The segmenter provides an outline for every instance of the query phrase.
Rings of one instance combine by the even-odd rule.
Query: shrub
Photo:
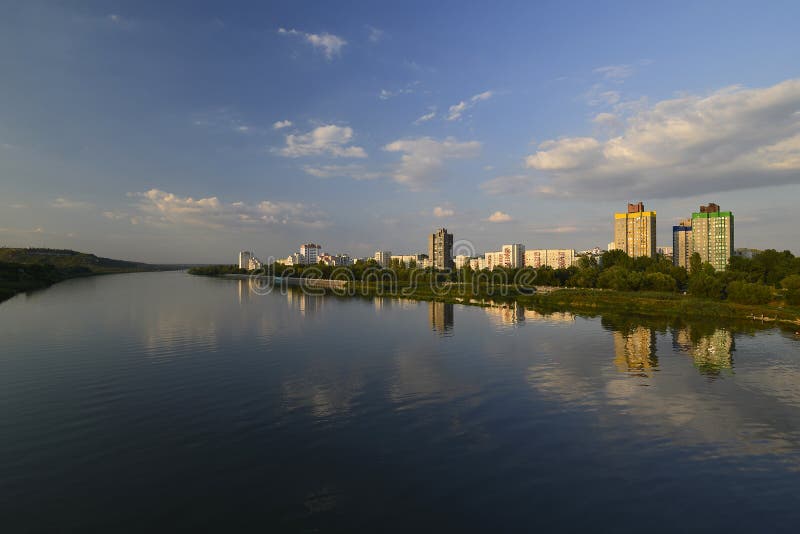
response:
[[[787,290],[786,297],[787,302],[792,305],[800,305],[800,275],[791,275],[784,278],[781,282],[782,287]]]
[[[650,273],[645,275],[644,280],[644,288],[655,291],[670,292],[674,292],[677,287],[677,281],[671,276],[666,274],[655,272],[657,273]]]
[[[772,287],[761,284],[750,283],[741,281],[733,281],[728,284],[727,289],[728,300],[738,303],[745,304],[767,304],[772,298]]]

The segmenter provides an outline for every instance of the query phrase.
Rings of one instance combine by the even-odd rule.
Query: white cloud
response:
[[[620,102],[622,96],[620,92],[615,90],[605,90],[603,84],[594,84],[584,95],[587,103],[591,106],[612,106]]]
[[[490,215],[485,221],[493,223],[504,223],[512,221],[512,217],[508,214],[501,211],[496,211]]]
[[[542,170],[554,170],[575,169],[590,166],[601,158],[600,142],[590,137],[579,137],[577,138],[566,138],[558,140],[550,140],[540,144],[537,153],[526,157],[526,167]]]
[[[560,193],[610,197],[651,196],[671,197],[763,186],[800,183],[800,80],[793,79],[766,88],[750,89],[727,87],[704,96],[687,95],[649,105],[640,102],[635,106],[616,108],[626,116],[617,118],[623,123],[622,134],[606,137],[567,137],[542,143],[536,152],[526,158],[526,165],[539,173],[535,182],[547,181],[547,186]]]
[[[407,87],[391,91],[393,90],[381,89],[381,90],[378,96],[381,100],[387,100],[391,98],[406,94],[413,94],[415,90],[411,87]]]
[[[111,220],[121,220],[126,219],[130,216],[127,213],[111,211],[112,210],[103,211],[103,216]]]
[[[421,116],[414,121],[415,126],[431,120],[436,117],[437,113],[436,110],[433,110]]]
[[[157,189],[128,195],[139,200],[136,207],[142,215],[131,221],[134,225],[141,222],[160,225],[175,225],[215,229],[234,228],[261,228],[266,225],[294,225],[320,227],[325,225],[324,215],[311,207],[301,203],[287,202],[279,202],[264,200],[254,205],[247,204],[243,202],[223,203],[216,197],[201,198],[183,197]]]
[[[78,201],[60,197],[52,201],[50,205],[55,208],[68,209],[87,209],[95,207],[93,204],[88,202],[82,201]]]
[[[452,159],[464,159],[477,156],[481,148],[480,142],[474,141],[460,142],[453,138],[447,138],[442,141],[438,141],[429,137],[414,138],[398,140],[388,144],[383,149],[389,152],[397,152],[402,153],[401,161],[393,176],[394,180],[414,190],[424,189],[438,178],[442,170],[445,160]]]
[[[274,123],[273,124],[273,130],[277,130],[285,128],[290,127],[293,125],[292,121],[288,120],[281,120]]]
[[[348,43],[344,39],[335,35],[327,33],[316,34],[299,31],[295,29],[291,29],[279,28],[278,33],[284,35],[299,36],[314,47],[321,50],[326,58],[330,60],[341,54],[341,50]]]
[[[349,127],[341,127],[334,125],[324,125],[316,128],[310,132],[298,135],[292,134],[286,136],[286,147],[280,150],[281,154],[288,157],[327,155],[337,157],[360,158],[366,158],[367,154],[363,148],[358,146],[348,146],[353,136],[353,130]]]
[[[385,175],[379,172],[368,171],[364,166],[360,165],[351,164],[349,165],[324,165],[314,166],[308,165],[303,167],[304,172],[308,174],[319,178],[348,177],[357,180],[369,180],[378,178]]]
[[[599,67],[593,70],[594,73],[602,75],[605,79],[612,80],[621,80],[632,76],[634,72],[633,66],[626,64],[621,64],[619,65],[611,65]]]
[[[464,112],[474,107],[478,102],[490,99],[493,95],[493,91],[486,91],[481,93],[474,95],[469,99],[458,103],[449,107],[449,112],[447,118],[448,121],[459,120]]]
[[[378,28],[366,24],[366,28],[369,33],[368,38],[370,42],[375,43],[380,42],[384,38],[385,32]]]
[[[433,216],[438,218],[442,218],[451,217],[455,214],[454,210],[452,208],[437,206],[433,210]]]

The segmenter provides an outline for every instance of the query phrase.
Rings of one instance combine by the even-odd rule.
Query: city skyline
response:
[[[765,8],[738,2],[659,5],[577,3],[568,10],[554,3],[363,5],[346,11],[321,2],[313,8],[244,3],[229,11],[212,4],[111,3],[59,4],[32,1],[2,8],[0,60],[5,68],[0,102],[0,245],[69,248],[105,256],[153,262],[220,263],[242,250],[290,252],[310,240],[362,258],[382,249],[407,254],[426,251],[420,236],[443,226],[487,253],[506,243],[524,243],[529,249],[604,248],[613,237],[608,216],[627,202],[643,201],[658,214],[657,247],[671,245],[672,227],[698,206],[713,201],[737,213],[736,247],[800,251],[800,215],[790,208],[800,193],[800,76],[795,59],[800,49],[794,26],[800,7],[790,2]],[[779,221],[769,216],[777,210],[787,214]]]

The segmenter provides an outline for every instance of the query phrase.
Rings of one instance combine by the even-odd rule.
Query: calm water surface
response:
[[[248,292],[246,283],[167,272],[76,279],[0,304],[0,526],[1,532],[352,531],[675,531],[796,532],[800,521],[800,339],[779,330],[748,331],[728,325],[673,323],[617,317],[588,318],[511,308],[478,308],[406,301],[321,298],[294,293],[260,296]]]

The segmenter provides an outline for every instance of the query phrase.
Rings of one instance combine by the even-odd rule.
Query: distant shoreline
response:
[[[674,293],[646,291],[628,292],[605,289],[591,289],[554,287],[544,291],[537,291],[533,294],[520,294],[511,287],[509,294],[505,295],[480,292],[472,293],[456,286],[446,294],[437,294],[427,288],[416,288],[411,290],[410,286],[398,286],[391,290],[371,284],[338,280],[321,280],[278,277],[278,283],[299,287],[305,286],[326,289],[339,296],[350,297],[354,296],[400,298],[422,301],[432,301],[477,306],[516,303],[542,311],[566,311],[585,314],[612,313],[654,317],[683,317],[689,319],[719,319],[768,323],[796,328],[800,325],[800,309],[793,307],[781,307],[766,305],[746,305]],[[252,280],[253,276],[242,274],[224,274],[215,277],[233,280]],[[255,279],[265,280],[272,277],[261,276]],[[329,282],[336,282],[335,286],[329,286]]]

